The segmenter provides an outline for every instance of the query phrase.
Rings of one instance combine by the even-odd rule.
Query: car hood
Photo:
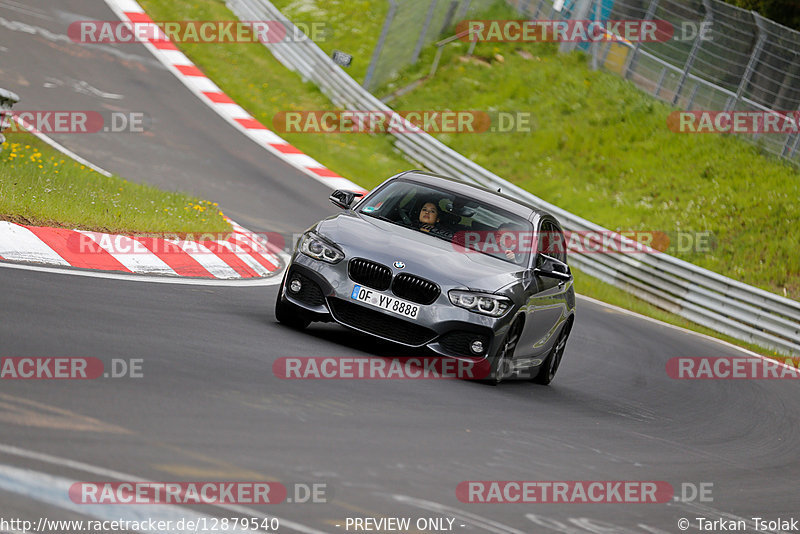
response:
[[[433,236],[372,217],[349,212],[333,216],[318,223],[315,230],[320,234],[340,246],[348,257],[363,257],[392,267],[396,260],[405,263],[403,271],[426,278],[438,283],[467,287],[471,289],[495,292],[522,279],[524,270],[517,266],[475,251],[469,251]]]

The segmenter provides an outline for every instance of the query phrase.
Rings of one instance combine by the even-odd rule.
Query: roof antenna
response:
[[[501,188],[498,188],[497,192],[500,193],[501,192]]]

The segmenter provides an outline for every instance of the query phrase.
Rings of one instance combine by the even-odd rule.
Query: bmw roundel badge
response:
[[[405,263],[401,261],[395,261],[393,264],[395,268],[399,269],[403,269],[405,267]]]

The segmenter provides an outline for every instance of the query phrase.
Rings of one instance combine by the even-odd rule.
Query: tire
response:
[[[512,375],[512,363],[514,352],[519,341],[522,330],[522,321],[516,320],[509,329],[493,362],[490,376],[487,382],[492,385],[498,385],[506,378]]]
[[[280,286],[277,297],[275,307],[275,315],[278,322],[297,330],[303,330],[309,325],[311,321],[305,317],[300,309],[296,306],[289,302],[283,302],[282,297],[284,291],[286,280],[286,275]]]
[[[539,373],[531,380],[535,383],[542,385],[549,385],[554,378],[559,368],[562,361],[566,343],[571,329],[571,322],[563,328],[556,343],[548,356],[542,364]]]

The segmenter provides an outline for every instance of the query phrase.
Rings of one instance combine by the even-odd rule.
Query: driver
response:
[[[452,238],[452,232],[441,226],[440,221],[439,209],[436,203],[432,201],[424,203],[420,211],[417,226],[419,230],[427,233],[431,233],[443,237]]]

